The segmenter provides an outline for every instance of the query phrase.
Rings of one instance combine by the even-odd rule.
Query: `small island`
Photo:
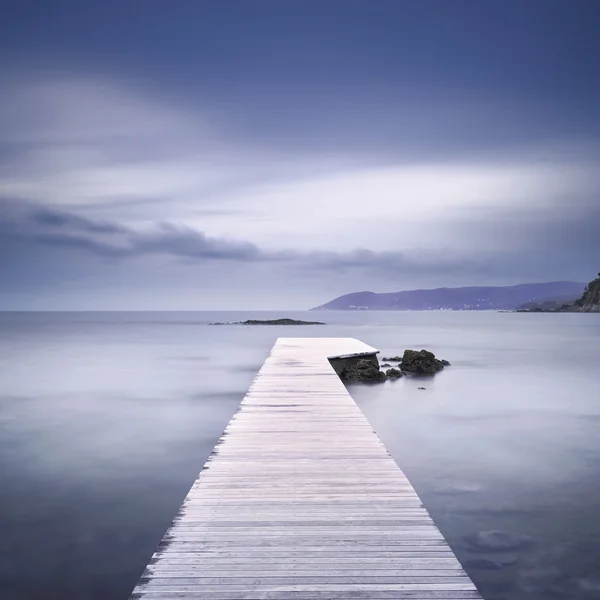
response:
[[[244,321],[219,323],[208,323],[211,325],[278,325],[282,326],[303,325],[325,325],[326,323],[315,321],[306,321],[287,318],[279,318],[281,319],[265,320],[260,320],[252,319]]]

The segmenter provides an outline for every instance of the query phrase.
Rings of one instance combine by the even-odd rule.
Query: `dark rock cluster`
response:
[[[359,361],[355,364],[345,368],[341,371],[340,376],[343,381],[352,382],[381,382],[386,381],[387,377],[386,374],[380,371],[378,364],[375,362],[364,359]]]
[[[450,364],[449,361],[437,359],[433,353],[423,349],[419,351],[413,350],[405,350],[400,367],[402,371],[414,374],[425,375],[434,374]]]
[[[440,371],[446,366],[450,365],[449,361],[437,359],[433,353],[426,350],[405,350],[402,357],[383,358],[384,361],[392,361],[400,363],[397,368],[393,367],[388,363],[381,364],[382,368],[390,367],[384,373],[376,360],[361,359],[356,363],[339,371],[341,379],[346,382],[370,382],[374,383],[398,379],[406,375],[432,375]]]

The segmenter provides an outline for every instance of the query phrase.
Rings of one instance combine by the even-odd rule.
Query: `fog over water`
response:
[[[0,597],[4,600],[127,598],[188,490],[278,336],[353,336],[380,349],[383,356],[399,354],[406,348],[427,348],[453,364],[434,378],[349,386],[350,392],[417,491],[486,600],[592,599],[600,597],[600,368],[600,315],[423,312],[229,313],[0,313],[0,532]],[[325,320],[327,327],[209,327],[208,322],[284,316]],[[505,550],[491,548],[499,539],[488,531],[504,531]]]

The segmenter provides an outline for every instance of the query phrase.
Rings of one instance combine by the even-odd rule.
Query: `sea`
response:
[[[405,378],[376,385],[351,385],[350,393],[416,489],[427,509],[486,600],[600,599],[600,314],[536,314],[489,312],[270,312],[136,312],[0,313],[0,599],[5,600],[126,600],[214,445],[278,337],[353,336],[393,357],[407,349],[429,349],[452,365],[429,379]],[[284,317],[325,321],[327,326],[211,326],[211,322]]]

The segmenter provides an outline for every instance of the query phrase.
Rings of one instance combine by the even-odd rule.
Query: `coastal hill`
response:
[[[598,277],[590,282],[585,288],[581,297],[566,303],[558,301],[529,302],[519,307],[518,312],[600,312],[600,273],[598,273]]]
[[[572,310],[578,312],[600,312],[600,273],[598,273],[598,277],[590,282],[587,286],[581,298],[580,298],[573,303]]]
[[[411,290],[392,293],[357,292],[341,296],[310,310],[514,310],[527,303],[541,302],[550,300],[565,303],[573,303],[586,289],[585,283],[564,282],[532,283],[508,286],[464,287]]]

